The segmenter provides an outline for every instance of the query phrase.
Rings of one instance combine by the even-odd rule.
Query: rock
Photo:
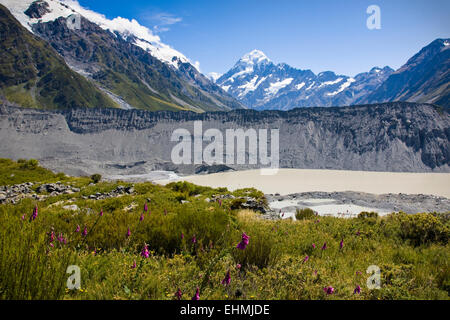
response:
[[[77,211],[79,210],[79,207],[76,205],[68,205],[63,207],[64,210]]]
[[[181,204],[186,204],[191,202],[186,200],[181,200]]]
[[[132,203],[129,205],[125,207],[124,208],[123,210],[127,212],[131,211],[139,206],[137,205],[139,204],[137,204],[133,202],[134,203]]]

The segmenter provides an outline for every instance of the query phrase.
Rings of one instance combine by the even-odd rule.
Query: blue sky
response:
[[[134,0],[78,0],[81,5],[112,18],[119,16],[130,19],[134,18],[157,33],[163,42],[181,52],[193,61],[199,61],[202,73],[216,72],[223,73],[229,70],[241,56],[254,49],[262,50],[275,63],[284,62],[299,69],[310,69],[316,73],[328,70],[341,74],[353,76],[358,73],[370,70],[374,66],[390,66],[396,70],[413,55],[436,38],[450,38],[449,0],[344,0],[317,0],[313,1],[295,0]],[[381,30],[370,30],[366,28],[367,6],[377,4],[381,10]]]

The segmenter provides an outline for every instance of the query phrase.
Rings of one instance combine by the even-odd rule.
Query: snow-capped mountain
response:
[[[216,80],[216,83],[229,93],[251,108],[262,110],[263,109],[288,110],[296,107],[348,105],[357,99],[378,87],[394,70],[388,67],[380,68],[373,68],[370,72],[359,74],[353,78],[345,75],[338,75],[330,71],[322,72],[316,75],[310,70],[302,70],[294,68],[284,63],[274,64],[261,50],[254,50],[242,57],[233,68]]]
[[[136,108],[154,110],[190,110],[200,112],[205,111],[237,109],[245,107],[198,71],[198,68],[186,56],[162,42],[160,38],[149,29],[141,25],[137,21],[118,17],[111,20],[99,13],[81,7],[76,0],[0,0],[0,4],[5,6],[27,31],[32,33],[47,42],[65,61],[72,70],[87,78],[112,99],[122,108]],[[79,29],[69,29],[67,20],[77,18]]]
[[[162,42],[159,36],[155,35],[146,27],[141,25],[134,19],[130,20],[121,17],[117,17],[111,20],[99,13],[84,8],[75,0],[45,0],[40,1],[30,0],[0,0],[0,3],[7,7],[20,23],[30,31],[33,32],[33,25],[37,23],[43,23],[53,21],[61,17],[66,18],[77,13],[106,30],[117,33],[125,39],[129,37],[133,37],[133,43],[147,51],[153,56],[164,62],[177,67],[181,63],[192,63],[181,53]]]

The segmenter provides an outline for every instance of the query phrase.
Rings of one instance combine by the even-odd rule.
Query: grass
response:
[[[102,200],[84,200],[82,196],[114,190],[118,185],[129,186],[122,182],[100,182],[92,186],[90,177],[58,179],[57,175],[32,163],[26,165],[9,160],[1,160],[0,175],[3,184],[22,182],[26,179],[43,182],[58,180],[82,188],[79,193],[50,197],[40,202],[25,198],[15,205],[7,204],[0,205],[0,299],[150,299],[169,300],[176,299],[174,294],[180,287],[183,299],[190,299],[199,286],[201,299],[368,299],[449,299],[450,279],[449,216],[430,213],[411,215],[399,213],[381,217],[374,214],[364,214],[352,219],[303,215],[300,221],[282,220],[262,220],[257,212],[232,208],[233,198],[224,198],[222,203],[204,201],[214,195],[229,194],[239,197],[251,195],[262,199],[263,193],[253,189],[231,191],[197,186],[187,183],[173,183],[165,187],[146,183],[135,184],[135,194]],[[79,265],[81,272],[81,290],[65,290],[67,265]],[[370,275],[365,272],[371,264],[381,268],[381,288],[370,290],[365,284]],[[244,251],[236,248],[244,231],[250,237],[248,247]],[[51,231],[67,239],[66,244],[50,239]],[[232,280],[228,286],[220,284],[229,270]],[[62,207],[68,203],[78,205],[79,211],[66,210]],[[144,259],[140,254],[146,244],[150,250],[149,257]],[[39,214],[34,221],[28,220],[37,204]],[[328,296],[323,289],[331,285],[336,291]],[[361,285],[361,294],[353,294],[357,285]],[[81,233],[85,227],[88,232],[85,238]],[[129,228],[132,236],[126,236]],[[149,211],[144,212],[145,203]]]

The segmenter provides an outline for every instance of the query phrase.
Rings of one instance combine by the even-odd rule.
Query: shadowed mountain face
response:
[[[361,98],[358,102],[365,103],[373,103],[391,101],[397,101],[426,102],[446,106],[450,106],[450,39],[437,39],[427,46],[414,56],[403,66],[398,70],[389,76],[386,81],[373,92],[366,97]]]
[[[285,112],[242,110],[199,114],[182,112],[149,112],[137,110],[97,109],[74,109],[56,112],[22,109],[3,106],[0,110],[0,154],[4,157],[15,158],[36,158],[52,169],[73,174],[92,173],[97,172],[113,174],[142,174],[150,170],[169,170],[191,174],[196,168],[188,165],[174,165],[171,160],[172,149],[178,143],[171,141],[172,132],[180,128],[187,129],[192,135],[194,122],[201,119],[204,132],[212,127],[218,129],[225,135],[225,129],[279,129],[280,166],[284,168],[332,169],[388,171],[450,172],[450,124],[449,109],[431,105],[398,102],[372,105],[336,108],[301,108]],[[235,169],[256,168],[251,165],[230,165]]]
[[[44,41],[31,34],[16,21],[6,8],[0,4],[0,95],[11,101],[26,107],[47,108],[99,107],[117,107],[116,103],[89,81],[69,68],[61,57]]]
[[[3,95],[10,101],[26,107],[53,108],[80,106],[89,107],[119,107],[125,109],[137,108],[154,111],[160,110],[220,111],[245,107],[200,73],[183,57],[174,56],[170,63],[154,56],[150,49],[158,49],[131,34],[115,32],[102,28],[96,23],[81,17],[80,29],[69,28],[67,23],[68,15],[76,13],[61,2],[34,1],[25,12],[14,10],[15,14],[22,19],[22,26],[2,5],[2,33],[1,54],[9,59],[1,59],[4,67],[1,74],[4,82],[0,86],[9,88]],[[57,99],[36,99],[33,84],[25,85],[22,81],[20,88],[12,88],[8,78],[28,78],[30,70],[37,68],[40,74],[42,68],[51,69],[55,59],[65,67],[64,73],[59,69],[46,79],[53,91],[60,91]],[[105,101],[93,101],[78,96],[78,90],[58,90],[66,83],[70,83],[75,80],[83,85],[88,83],[90,87],[82,92],[89,98],[92,94],[88,89],[94,92]],[[28,60],[22,64],[23,56],[29,52]],[[37,59],[33,64],[29,57]],[[57,92],[41,96],[49,97]],[[33,36],[25,26],[33,31]],[[71,104],[64,100],[74,100]],[[53,48],[43,50],[44,46]],[[144,43],[141,48],[137,43]],[[53,17],[46,20],[47,15]],[[26,48],[32,48],[30,53]]]
[[[159,110],[174,110],[181,109],[197,111],[208,111],[227,110],[243,107],[238,102],[202,75],[189,63],[180,63],[179,68],[175,70],[157,59],[138,46],[134,45],[131,38],[124,39],[119,35],[103,29],[82,17],[80,30],[69,30],[65,18],[60,18],[55,21],[33,25],[33,31],[46,41],[60,53],[71,67],[97,82],[100,86],[118,97],[131,108],[145,109],[154,111]]]

